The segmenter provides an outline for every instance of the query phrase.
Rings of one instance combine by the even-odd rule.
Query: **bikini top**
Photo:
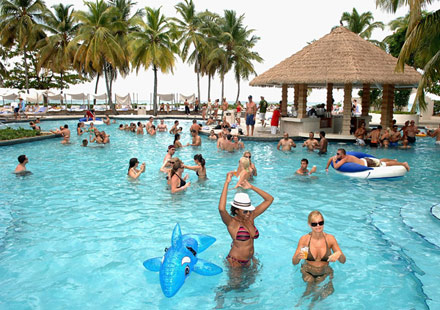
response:
[[[246,229],[246,228],[240,225],[240,226],[237,232],[236,239],[236,240],[241,241],[246,241],[250,239],[251,238],[250,234]],[[254,226],[255,230],[255,234],[253,238],[256,239],[258,239],[259,235],[259,233],[258,229]]]
[[[323,261],[327,262],[330,255],[331,255],[331,251],[326,240],[325,236],[324,234],[324,238],[326,245],[326,254],[322,257],[320,261]],[[308,245],[309,249],[307,257],[307,261],[316,261],[312,254],[310,249],[311,235],[310,236],[310,237]]]
[[[179,184],[178,188],[182,187],[186,185],[186,181],[181,178],[178,174],[176,174],[180,180],[180,186]]]

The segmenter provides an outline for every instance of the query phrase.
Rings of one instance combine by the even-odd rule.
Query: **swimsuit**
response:
[[[229,255],[225,258],[227,259],[231,259],[232,261],[237,262],[241,265],[244,266],[248,265],[248,264],[250,261],[250,259],[246,260],[243,260],[237,259]]]
[[[186,181],[181,178],[178,174],[176,174],[177,176],[180,180],[180,185],[176,188],[180,188],[186,185]]]
[[[325,236],[324,234],[324,238],[326,245],[326,254],[322,257],[320,261],[322,261],[327,262],[330,255],[331,255],[331,251],[326,240]],[[311,237],[311,233],[308,245],[309,249],[307,257],[307,261],[316,261],[312,254],[310,250]]]
[[[378,147],[378,143],[376,142],[371,141],[370,143],[370,147]]]
[[[255,125],[255,123],[254,114],[248,114],[246,118],[246,125],[251,125],[251,126]]]
[[[407,138],[409,143],[415,143],[416,142],[416,138],[414,137],[412,137],[408,136]]]
[[[251,238],[250,234],[244,227],[240,225],[240,226],[237,232],[236,239],[236,240],[241,241],[246,241],[250,239]],[[254,226],[255,230],[255,234],[253,238],[254,239],[258,239],[259,235],[259,233],[258,229]]]

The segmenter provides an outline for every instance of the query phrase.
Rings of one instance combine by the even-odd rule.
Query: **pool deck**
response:
[[[274,135],[270,134],[270,126],[263,128],[260,124],[256,124],[253,136],[240,135],[240,139],[244,141],[279,141],[282,137],[281,133]],[[155,119],[163,119],[194,120],[192,119],[202,120],[202,116],[198,115],[166,114],[155,116]],[[353,135],[331,134],[326,134],[326,137],[329,142],[354,143],[355,139]],[[133,115],[108,115],[111,119],[128,121],[133,120],[146,120],[153,116],[149,114],[143,115],[131,114]],[[79,115],[39,115],[38,117],[42,120],[74,120],[78,119]],[[1,120],[4,124],[11,123],[26,123],[30,121],[35,120],[37,116],[28,116],[30,118],[16,120],[12,118],[9,118]],[[303,141],[308,138],[309,132],[299,133],[299,136],[290,136],[295,141]],[[436,127],[432,120],[424,124],[423,121],[419,123],[419,127],[429,126],[431,129]],[[204,128],[201,132],[201,135],[208,135],[213,126],[204,126]],[[105,115],[98,112],[96,117],[104,117]],[[315,138],[319,139],[319,133],[315,131]],[[233,129],[232,134],[238,134],[237,129]],[[246,129],[244,125],[242,128],[244,133],[246,133]],[[221,130],[213,130],[217,133]],[[244,119],[242,119],[242,124],[244,124]],[[438,121],[440,122],[440,117]]]

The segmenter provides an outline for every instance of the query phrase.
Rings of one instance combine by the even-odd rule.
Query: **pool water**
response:
[[[232,153],[217,151],[216,144],[202,137],[203,145],[199,148],[187,147],[177,151],[176,156],[192,166],[194,154],[201,153],[206,160],[208,181],[200,182],[192,171],[187,171],[192,185],[185,192],[172,195],[167,187],[164,176],[159,170],[168,145],[174,141],[169,133],[158,133],[154,138],[117,130],[118,124],[130,121],[118,120],[117,124],[102,126],[111,136],[111,144],[104,146],[79,147],[82,138],[75,135],[76,121],[67,121],[72,131],[72,145],[60,145],[61,138],[0,148],[0,309],[7,309],[245,309],[440,309],[440,233],[440,222],[430,214],[430,207],[439,202],[440,149],[431,138],[419,138],[415,149],[407,150],[362,148],[352,145],[329,144],[329,154],[334,154],[338,147],[371,153],[376,156],[408,161],[412,169],[405,177],[393,180],[362,180],[349,178],[324,169],[328,158],[309,152],[300,145],[291,153],[277,151],[275,142],[244,142],[259,172],[252,183],[276,197],[271,207],[255,221],[261,236],[254,244],[259,264],[238,277],[229,273],[224,260],[230,248],[231,240],[218,212],[218,201],[227,172],[236,169],[242,152]],[[224,267],[224,273],[211,277],[191,274],[177,295],[169,299],[161,293],[158,274],[145,270],[141,263],[146,259],[163,255],[165,247],[169,247],[172,230],[179,222],[183,233],[199,233],[214,236],[218,240],[199,257]],[[291,259],[300,237],[309,232],[306,215],[317,208],[324,214],[326,232],[334,235],[347,258],[346,264],[332,263],[334,293],[321,301],[318,291],[302,298],[306,286],[301,277],[300,266],[292,266]],[[146,172],[136,181],[127,180],[128,161],[132,156],[146,163]],[[20,154],[26,154],[30,160],[27,167],[34,174],[19,178],[12,173]],[[302,158],[308,158],[311,166],[318,166],[318,173],[311,177],[294,176]],[[41,127],[47,130],[62,126],[66,121],[45,121]],[[182,143],[189,142],[189,121],[180,121],[183,126]],[[255,192],[249,192],[254,205],[263,201]],[[235,192],[232,180],[228,196],[230,202]]]

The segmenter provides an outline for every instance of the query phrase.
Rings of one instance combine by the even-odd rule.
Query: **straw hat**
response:
[[[249,197],[248,194],[244,193],[237,193],[234,198],[235,199],[231,202],[231,206],[243,210],[254,211],[255,209],[256,208],[252,205]]]

